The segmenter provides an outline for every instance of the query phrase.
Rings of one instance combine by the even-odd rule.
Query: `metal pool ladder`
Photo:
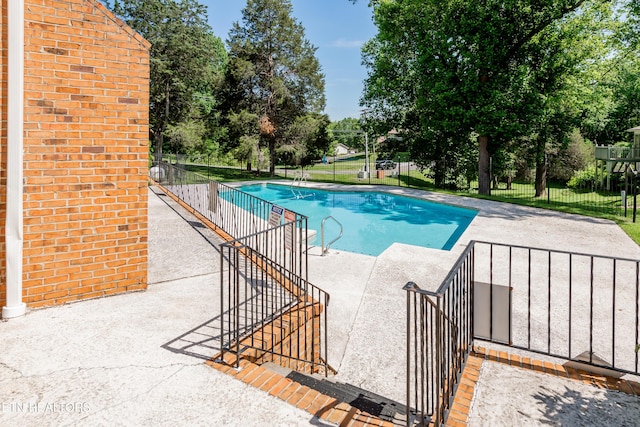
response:
[[[303,195],[301,189],[303,184],[307,183],[308,173],[301,173],[295,176],[290,186],[291,191],[295,199],[305,198],[314,194]],[[298,190],[296,193],[295,189],[296,183]]]
[[[327,216],[322,220],[321,225],[321,244],[322,256],[325,256],[329,249],[331,245],[342,237],[343,233],[343,227],[341,223],[332,216]],[[340,232],[338,236],[327,244],[326,249],[324,244],[325,238],[324,228],[326,220],[331,219],[337,223],[340,228]]]

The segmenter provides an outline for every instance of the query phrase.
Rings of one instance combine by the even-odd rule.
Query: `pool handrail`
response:
[[[331,215],[324,218],[321,223],[321,248],[322,256],[325,256],[329,249],[331,245],[341,238],[343,235],[343,227],[341,223]],[[324,226],[327,219],[331,219],[338,224],[340,228],[340,232],[338,236],[327,244],[326,249],[324,243],[325,239]]]

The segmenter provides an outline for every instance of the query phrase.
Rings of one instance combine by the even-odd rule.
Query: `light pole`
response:
[[[365,174],[364,178],[369,178],[370,176],[369,152],[368,145],[368,135],[367,131],[364,129],[361,131],[364,133],[365,139],[365,161],[364,174]],[[368,109],[364,109],[362,110],[361,111],[361,119],[363,123],[366,122],[366,114],[367,114],[369,110]]]
[[[369,169],[369,159],[368,140],[368,136],[365,130],[364,134],[365,138],[365,163],[364,172],[367,174],[369,174],[370,170]],[[368,176],[364,176],[367,178],[368,178]]]

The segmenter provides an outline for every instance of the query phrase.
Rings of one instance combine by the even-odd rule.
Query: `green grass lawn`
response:
[[[403,186],[457,195],[523,205],[612,220],[618,224],[636,243],[640,245],[640,213],[638,213],[637,223],[632,223],[632,200],[630,199],[626,218],[617,212],[622,211],[620,195],[595,192],[578,192],[567,188],[550,185],[548,197],[534,197],[534,188],[532,184],[524,183],[513,183],[511,190],[506,190],[505,184],[501,184],[498,189],[492,189],[492,196],[477,195],[472,182],[471,191],[459,191],[438,189],[434,188],[432,180],[426,177],[419,170],[401,171],[400,177],[392,177],[392,170],[385,171],[385,178],[378,178],[376,170],[372,168],[369,179],[358,178],[357,173],[364,168],[364,156],[355,156],[346,160],[325,164],[319,164],[303,169],[308,181],[328,182],[355,185],[369,184],[382,185]],[[267,172],[258,173],[235,167],[225,167],[189,164],[184,167],[188,170],[217,181],[222,182],[261,180],[270,179]],[[278,179],[291,179],[300,174],[300,170],[277,167],[276,174]]]
[[[194,172],[204,177],[220,182],[248,181],[255,180],[263,180],[268,178],[268,174],[264,172],[258,173],[254,171],[249,171],[236,167],[227,167],[200,165],[192,164],[180,165],[188,171]]]
[[[640,245],[640,223],[638,222],[634,223],[630,221],[616,221],[623,231],[633,240],[636,244]]]

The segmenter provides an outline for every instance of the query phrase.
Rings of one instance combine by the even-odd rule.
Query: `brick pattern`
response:
[[[380,427],[395,427],[404,425],[401,420],[395,423],[384,420],[294,381],[280,374],[260,366],[261,363],[272,362],[300,372],[317,373],[321,367],[285,357],[287,353],[296,354],[299,345],[305,343],[301,351],[306,356],[312,353],[319,363],[319,316],[324,308],[318,302],[294,308],[240,343],[241,353],[239,357],[235,354],[227,352],[223,356],[219,355],[206,362],[210,366],[284,401],[321,419],[345,427],[375,426]],[[266,350],[272,347],[283,356],[278,356],[266,351],[253,348],[259,341]]]
[[[320,317],[323,307],[317,303],[309,305],[300,303],[294,307],[241,342],[242,358],[257,364],[272,362],[289,369],[306,373],[317,373],[324,370],[323,362],[320,358]],[[313,361],[313,364],[306,361]]]
[[[145,288],[147,283],[147,201],[149,77],[149,44],[95,0],[26,0],[25,4],[24,243],[23,284],[25,301],[31,308]],[[0,203],[4,200],[5,169],[0,165]],[[3,23],[6,17],[6,0],[1,0]],[[0,218],[4,219],[5,205],[0,204]],[[6,148],[6,139],[0,139],[0,151]],[[6,40],[6,26],[2,24],[3,40]],[[0,241],[5,242],[2,228]]]
[[[476,387],[479,377],[483,359],[471,353],[468,357],[450,411],[446,421],[446,426],[451,427],[462,427],[466,425]]]
[[[322,420],[346,427],[374,426],[379,427],[387,427],[404,426],[401,422],[395,423],[382,419],[353,407],[347,403],[341,402],[336,399],[318,392],[281,375],[251,362],[247,359],[241,358],[239,362],[240,369],[235,369],[236,359],[234,355],[227,353],[223,360],[212,359],[206,363],[216,369],[248,384],[313,415]]]

